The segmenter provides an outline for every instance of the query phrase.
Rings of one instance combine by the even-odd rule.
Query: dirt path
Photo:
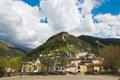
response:
[[[26,76],[18,77],[20,76],[16,77],[11,77],[7,78],[9,77],[4,78],[0,78],[0,80],[120,80],[120,77],[119,76],[115,76],[101,75],[87,75],[83,76],[75,75],[54,75],[52,76]]]

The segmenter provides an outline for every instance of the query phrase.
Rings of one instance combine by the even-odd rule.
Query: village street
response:
[[[87,75],[83,76],[77,75],[54,75],[50,76],[25,76],[19,77],[21,76],[16,77],[12,77],[0,78],[0,80],[120,80],[120,77],[119,76],[115,76],[103,75]]]

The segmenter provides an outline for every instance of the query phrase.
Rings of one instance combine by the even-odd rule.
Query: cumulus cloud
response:
[[[96,31],[96,33],[100,35],[97,36],[101,37],[105,37],[114,38],[112,37],[116,38],[120,38],[120,32],[119,34],[120,28],[120,22],[119,24],[120,18],[120,14],[118,15],[105,14],[103,15],[104,14],[100,14],[94,17],[94,19],[98,21],[96,22],[100,22],[95,24],[94,24],[96,28],[97,33]]]
[[[24,3],[25,2],[19,1],[5,0],[1,0],[0,3],[0,11],[1,9],[0,14],[0,38],[5,40],[7,41],[14,42],[20,45],[23,45],[27,47],[32,47],[32,48],[37,46],[42,43],[44,43],[42,42],[50,36],[46,34],[48,33],[51,33],[52,35],[52,32],[49,26],[47,25],[49,24],[40,23],[40,17],[39,8],[37,6],[33,7],[29,5]]]
[[[41,0],[40,5],[40,9],[38,6],[34,6],[34,7],[27,4],[22,1],[18,0],[0,0],[0,39],[1,39],[19,44],[27,47],[31,47],[34,48],[38,46],[44,42],[50,37],[54,34],[55,34],[62,31],[66,31],[75,35],[78,36],[81,34],[92,35],[100,37],[120,37],[120,32],[119,34],[120,28],[119,29],[120,24],[119,22],[120,20],[120,15],[112,16],[114,15],[108,14],[101,14],[94,16],[93,16],[91,12],[93,8],[100,6],[101,4],[104,0]],[[40,23],[40,20],[47,18],[48,23]]]
[[[74,4],[76,4],[76,0],[70,0],[72,1],[68,0],[45,0],[41,1],[41,7],[40,5],[41,9],[41,13],[48,18],[48,23],[49,21],[48,25],[55,31],[59,32],[65,30],[63,31],[68,31],[72,29],[77,26],[78,22],[79,23],[82,16],[79,14],[78,7]]]
[[[81,10],[81,14],[84,16],[91,13],[92,9],[95,7],[100,6],[103,1],[104,0],[78,0],[77,5]]]
[[[92,31],[96,29],[95,28],[93,22],[91,11],[93,8],[99,6],[101,3],[101,1],[91,0],[70,0],[72,1],[68,0],[42,0],[40,6],[41,4],[40,9],[41,7],[41,12],[43,15],[41,16],[46,16],[48,19],[48,23],[49,21],[48,25],[54,30],[54,33],[62,31],[66,31],[75,35],[79,35],[84,33],[85,34],[89,34],[87,33],[94,32]],[[77,9],[81,8],[81,11],[80,11]],[[87,5],[89,6],[86,6]]]

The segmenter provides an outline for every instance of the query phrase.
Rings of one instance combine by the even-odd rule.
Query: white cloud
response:
[[[41,9],[41,13],[45,16],[47,16],[49,24],[48,22],[48,25],[54,30],[56,30],[56,32],[63,31],[63,30],[68,31],[74,28],[79,23],[82,16],[80,15],[76,5],[74,4],[76,4],[76,0],[70,0],[72,1],[68,0],[45,0],[41,1],[41,7],[40,5]]]
[[[81,34],[83,34],[86,35],[84,34],[89,35],[87,34],[91,35],[93,32],[94,30],[95,32],[96,27],[95,29],[92,17],[92,14],[87,14],[79,23],[75,29],[73,30],[72,31],[78,34],[76,35],[79,36]]]
[[[120,37],[119,30],[120,32],[120,27],[119,29],[120,23],[119,24],[120,19],[120,15],[112,16],[114,15],[106,14],[102,15],[104,14],[97,15],[94,17],[93,17],[91,12],[94,7],[96,7],[100,6],[102,1],[105,1],[103,0],[82,0],[84,1],[82,2],[78,2],[78,0],[41,0],[40,5],[41,10],[39,11],[38,5],[33,7],[21,1],[9,0],[0,0],[0,38],[6,40],[12,41],[21,45],[34,48],[46,41],[52,35],[62,31],[66,31],[73,34],[78,36],[78,35],[82,34],[91,35],[95,35],[105,37]],[[49,23],[40,23],[40,19],[46,18],[47,16],[48,22]],[[94,19],[101,22],[98,23],[94,23]],[[77,10],[79,9],[77,8],[81,8],[81,12]],[[77,6],[76,4],[77,2]]]
[[[88,34],[94,30],[95,30],[95,28],[93,22],[91,11],[93,8],[94,7],[98,6],[99,4],[100,6],[100,2],[99,2],[95,0],[84,0],[83,3],[80,3],[76,0],[70,0],[72,1],[68,0],[42,0],[40,6],[41,4],[40,9],[41,7],[41,12],[43,15],[41,16],[46,16],[48,19],[48,23],[49,21],[48,25],[54,30],[54,33],[62,31],[66,31],[76,35],[79,35],[85,33],[83,34]],[[81,14],[78,10],[78,8],[82,8]],[[89,6],[86,6],[87,5]]]
[[[101,5],[101,2],[103,2],[103,0],[98,0],[100,1],[96,0],[80,0],[80,3],[78,0],[78,7],[81,8],[81,13],[83,16],[87,16],[85,15],[90,14],[93,8]],[[82,1],[82,2],[81,3],[81,1]]]
[[[98,32],[95,33],[100,33],[102,31],[104,34],[105,35],[99,34],[98,38],[99,37],[107,37],[114,38],[112,37],[116,38],[120,38],[120,33],[119,35],[120,29],[120,22],[119,24],[120,18],[120,14],[118,15],[104,14],[105,15],[101,14],[94,17],[94,19],[95,19],[99,22],[101,23],[98,23],[94,24]]]
[[[3,39],[12,42],[12,41],[21,45],[23,45],[29,47],[35,47],[44,42],[49,36],[49,35],[46,34],[49,33],[50,33],[51,36],[52,32],[52,31],[48,25],[49,24],[43,24],[45,23],[41,24],[40,21],[40,15],[39,15],[40,13],[38,7],[32,7],[28,5],[21,1],[4,0],[1,0],[0,3],[0,19],[1,17],[0,24],[0,33],[1,39]]]

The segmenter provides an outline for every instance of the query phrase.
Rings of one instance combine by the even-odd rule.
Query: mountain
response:
[[[36,58],[40,55],[38,54],[46,54],[50,53],[55,54],[57,52],[66,52],[66,51],[74,54],[75,53],[79,50],[82,51],[86,51],[92,53],[94,53],[94,48],[88,43],[82,40],[81,40],[78,38],[74,36],[69,34],[66,32],[62,32],[60,33],[55,35],[50,38],[44,43],[35,49],[30,52],[29,55],[31,57],[35,59]]]
[[[22,45],[15,43],[11,42],[9,43],[15,46],[15,47],[19,48],[24,51],[27,52],[29,52],[34,49],[32,48],[26,47]]]
[[[96,42],[97,39],[100,43],[101,43],[107,46],[108,45],[120,45],[120,39],[114,38],[101,38],[89,36],[83,35],[82,35],[78,37],[79,39],[89,43],[90,44],[95,48],[99,47],[98,46]],[[101,45],[100,47],[102,47]]]
[[[6,58],[9,57],[21,56],[25,56],[26,54],[26,52],[22,50],[11,45],[3,41],[0,41],[0,57]]]
[[[33,48],[27,47],[23,45],[22,45],[19,43],[15,41],[5,40],[0,38],[0,41],[4,42],[10,45],[11,46],[21,49],[26,52],[31,52],[29,51],[33,50]]]

